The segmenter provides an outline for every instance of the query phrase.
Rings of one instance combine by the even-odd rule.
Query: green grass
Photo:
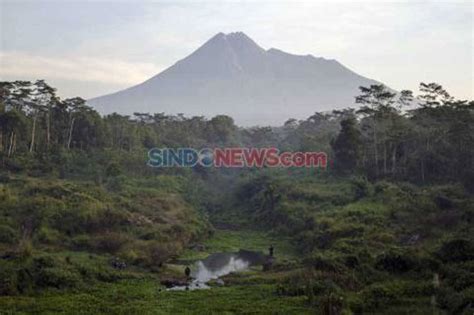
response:
[[[47,282],[53,275],[67,284],[60,290],[41,284],[23,291],[22,296],[0,296],[0,314],[269,314],[301,314],[318,312],[329,291],[344,298],[344,311],[361,311],[365,314],[429,314],[433,310],[430,304],[433,255],[441,243],[450,238],[469,238],[471,228],[461,215],[464,208],[440,209],[425,192],[405,196],[391,184],[359,200],[353,200],[347,184],[325,186],[321,183],[301,182],[286,195],[279,211],[288,215],[282,221],[281,235],[257,230],[216,230],[211,237],[198,243],[203,245],[204,250],[186,249],[178,257],[183,260],[198,260],[217,252],[236,252],[241,249],[259,251],[266,254],[271,243],[274,247],[277,261],[272,271],[262,272],[259,266],[223,277],[226,286],[215,286],[209,290],[171,292],[163,290],[160,280],[184,277],[183,264],[169,264],[151,269],[147,265],[130,263],[125,270],[113,270],[109,260],[115,255],[80,247],[83,252],[70,251],[72,247],[58,247],[62,237],[72,244],[83,244],[76,239],[85,236],[95,242],[95,234],[78,234],[71,238],[62,234],[56,235],[64,226],[47,226],[36,239],[47,239],[41,247],[33,248],[32,262],[39,256],[54,258],[50,267],[43,262],[43,270],[27,265],[34,277]],[[72,205],[92,218],[98,217],[89,211],[101,203],[90,202],[104,194],[104,204],[121,206],[137,224],[119,231],[137,239],[116,254],[133,258],[137,246],[150,239],[156,241],[150,245],[158,246],[164,234],[172,240],[174,236],[182,236],[183,242],[170,250],[175,258],[190,241],[207,234],[203,219],[187,217],[189,204],[184,200],[174,198],[172,192],[179,192],[180,182],[160,177],[155,184],[170,188],[170,192],[156,194],[126,187],[127,196],[115,196],[118,201],[103,192],[85,195],[94,197],[85,198],[80,194],[68,197],[69,183],[53,183],[47,187],[31,184],[50,198],[30,203],[36,206],[43,204],[50,221],[58,214],[54,210],[64,203],[65,210]],[[468,266],[451,265],[443,280],[444,289],[451,288],[453,284],[466,286],[473,269]],[[386,263],[378,264],[387,255],[399,254],[402,261],[413,261],[414,267],[407,272],[384,270]],[[23,195],[10,188],[4,190],[0,188],[0,196],[13,210]],[[269,226],[236,208],[234,214],[250,224],[229,226],[252,226],[258,230]],[[168,219],[151,230],[140,217]],[[462,305],[459,295],[449,291],[445,295],[447,301],[455,306]],[[416,233],[423,236],[416,245],[404,245],[403,239]],[[345,265],[348,257],[358,262],[352,267]],[[17,270],[16,262],[8,262],[9,270]],[[440,225],[446,218],[451,222],[451,226]],[[470,294],[472,287],[463,288],[463,294]],[[306,291],[308,283],[312,285],[313,295]],[[296,245],[304,252],[303,257],[297,254]],[[67,198],[56,198],[57,191],[64,194]],[[77,220],[69,220],[71,227],[77,226]],[[80,281],[70,281],[70,274],[76,276]],[[235,223],[230,215],[224,223]],[[51,200],[56,201],[54,208],[48,204]],[[9,236],[8,230],[4,229],[4,236]],[[286,296],[278,296],[277,290]],[[167,226],[177,229],[162,229]]]
[[[26,296],[0,296],[0,314],[232,314],[236,313],[241,314],[249,313],[258,314],[299,314],[312,313],[305,297],[283,297],[276,295],[275,285],[280,275],[276,273],[265,273],[253,268],[247,272],[230,276],[228,283],[233,285],[222,287],[214,287],[210,290],[202,290],[183,292],[166,292],[158,281],[153,279],[141,270],[135,270],[136,278],[109,283],[97,282],[89,285],[86,290],[79,288],[60,291],[49,289]],[[266,252],[270,244],[274,245],[276,257],[280,261],[296,259],[296,254],[288,239],[259,231],[241,231],[217,230],[213,237],[204,242],[206,251],[188,250],[179,258],[186,259],[200,259],[216,252],[232,252],[244,249]],[[93,259],[86,253],[63,251],[49,254],[59,258],[68,256],[73,263],[89,265],[91,264],[108,265],[105,257],[93,255]],[[163,277],[182,274],[182,266],[167,264],[159,273]]]
[[[216,230],[214,235],[210,238],[202,243],[205,247],[205,250],[201,251],[191,249],[187,249],[180,257],[186,260],[202,259],[213,253],[220,252],[236,252],[240,249],[259,251],[263,252],[267,255],[270,244],[274,246],[275,255],[278,260],[291,260],[296,258],[296,251],[290,242],[289,238],[281,236],[276,236],[266,232],[261,231],[241,230],[237,231],[231,230]]]
[[[209,290],[186,291],[178,292],[163,291],[158,283],[150,280],[130,280],[109,284],[102,284],[92,287],[86,292],[62,291],[63,292],[53,291],[44,292],[38,295],[26,297],[0,297],[0,314],[142,314],[251,314],[311,314],[311,309],[307,306],[306,297],[282,297],[275,294],[275,287],[271,285],[237,286],[216,288]]]

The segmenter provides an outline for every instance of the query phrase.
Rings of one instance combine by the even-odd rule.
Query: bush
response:
[[[469,287],[474,287],[474,270],[470,270],[461,264],[459,263],[455,264],[443,265],[443,266],[440,272],[445,284],[453,288],[457,291],[463,290]]]
[[[442,261],[447,262],[461,262],[470,260],[474,259],[474,246],[471,241],[463,239],[456,239],[447,242],[443,244],[436,254]]]
[[[0,183],[8,183],[10,182],[10,178],[8,174],[6,173],[2,173],[4,172],[0,173]]]
[[[33,246],[31,240],[27,239],[23,239],[19,242],[17,250],[18,254],[18,255],[21,259],[25,259],[31,257],[33,253]]]
[[[375,269],[387,271],[393,273],[401,273],[406,272],[416,267],[416,261],[411,257],[407,255],[400,254],[391,252],[384,254],[376,258]]]
[[[61,235],[57,230],[42,226],[38,232],[37,237],[40,242],[47,243],[52,244],[50,243],[55,243],[61,240]]]
[[[382,284],[375,284],[363,290],[362,293],[363,303],[366,308],[371,309],[376,309],[382,306],[386,306],[397,301],[398,292],[389,287]]]
[[[111,162],[106,168],[106,172],[105,172],[107,177],[115,177],[123,173],[119,164],[115,162]]]
[[[94,280],[109,282],[115,281],[122,278],[121,273],[118,271],[112,270],[111,268],[101,264],[82,263],[84,264],[75,264],[75,267],[81,276],[84,281],[96,281]]]
[[[127,243],[131,239],[127,235],[120,233],[110,232],[105,234],[97,236],[92,242],[92,245],[95,250],[102,251],[109,253],[115,253],[121,249],[123,245]]]
[[[448,287],[449,288],[443,288],[443,287],[438,290],[438,292],[436,296],[437,302],[440,308],[445,309],[451,314],[460,314],[463,309],[468,305],[469,301],[461,292],[457,292],[453,289]]]
[[[335,259],[323,256],[319,254],[314,254],[304,260],[303,263],[308,266],[310,266],[315,269],[317,270],[337,273],[343,271],[345,268],[342,264],[335,260]]]
[[[74,249],[78,249],[82,250],[90,248],[92,248],[92,241],[90,236],[86,234],[82,234],[76,236],[71,239],[71,243]]]
[[[369,196],[370,192],[370,185],[366,178],[360,177],[352,179],[351,183],[353,186],[355,200],[358,200],[366,197]]]
[[[151,266],[159,266],[163,263],[167,261],[175,251],[171,247],[161,243],[157,242],[149,242],[148,247],[148,255],[149,259],[147,264]]]
[[[58,257],[47,255],[34,257],[31,266],[30,271],[34,278],[34,282],[37,287],[45,288],[46,287],[54,287],[60,289],[78,287],[82,282],[82,278],[81,269],[72,264],[70,257],[68,256],[65,261]]]
[[[44,268],[50,268],[54,267],[58,265],[58,263],[53,257],[49,256],[38,256],[40,257],[35,257],[33,260],[33,266],[35,270],[40,270]]]
[[[360,263],[358,257],[354,255],[349,255],[344,258],[344,262],[345,266],[352,269],[358,267]]]
[[[298,270],[293,272],[288,276],[284,279],[277,289],[277,293],[281,295],[292,296],[302,296],[307,294],[307,286],[308,284],[314,276],[312,272],[308,270]],[[315,284],[318,282],[312,282]]]
[[[322,314],[335,315],[341,315],[344,307],[344,297],[335,293],[329,293],[321,298],[320,305],[320,309]]]
[[[38,270],[35,276],[35,282],[37,286],[42,287],[54,287],[59,289],[66,288],[76,287],[81,282],[81,278],[79,273],[75,270],[70,268],[64,268],[62,265],[57,267],[49,267]]]
[[[0,225],[0,243],[13,244],[17,241],[17,234],[15,230],[9,226],[5,225]]]
[[[16,295],[18,292],[17,286],[18,282],[16,271],[12,268],[11,264],[10,264],[5,261],[0,260],[0,296],[5,295]]]

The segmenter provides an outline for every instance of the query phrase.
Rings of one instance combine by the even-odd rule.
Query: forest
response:
[[[394,91],[382,85],[360,86],[360,94],[355,98],[356,108],[315,113],[303,121],[289,117],[282,126],[240,127],[227,115],[211,117],[142,113],[127,116],[116,114],[102,116],[79,97],[60,99],[55,89],[42,80],[0,82],[0,314],[158,314],[181,313],[382,314],[473,314],[474,301],[474,100],[456,100],[438,83],[420,83],[418,91]],[[328,168],[217,168],[197,166],[190,168],[152,168],[147,165],[147,152],[153,148],[184,148],[275,147],[282,151],[324,152],[328,154]],[[164,290],[162,280],[183,278],[181,259],[194,260],[212,252],[245,249],[265,251],[270,244],[275,247],[276,262],[266,271],[253,269],[223,277],[225,285],[205,290],[174,292]],[[114,261],[122,262],[119,269]]]

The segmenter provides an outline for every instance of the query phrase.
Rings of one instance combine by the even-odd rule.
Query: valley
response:
[[[363,108],[314,114],[304,120],[292,120],[280,127],[238,127],[230,116],[219,115],[212,118],[137,113],[132,117],[114,114],[103,117],[79,99],[60,100],[32,117],[30,98],[39,93],[45,98],[53,92],[43,81],[3,83],[6,106],[0,113],[3,122],[0,164],[0,314],[114,314],[224,313],[337,314],[470,314],[473,298],[474,260],[473,137],[472,102],[445,99],[446,92],[437,83],[423,84],[419,100],[430,99],[430,103],[406,114],[398,110],[413,93],[404,91],[401,98],[381,85],[362,87],[358,99]],[[147,164],[151,148],[275,148],[284,152],[327,152],[327,168],[297,167],[207,167],[197,164],[192,167],[151,167]],[[195,263],[199,264],[206,277],[201,277]],[[197,285],[211,289],[193,289]],[[448,160],[450,167],[441,167]],[[189,277],[184,272],[190,266]]]

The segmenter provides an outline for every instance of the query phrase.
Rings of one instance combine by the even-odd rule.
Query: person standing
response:
[[[269,252],[269,256],[272,257],[273,257],[274,253],[274,249],[273,245],[270,245],[269,250],[268,248]]]
[[[184,271],[187,278],[191,277],[190,276],[191,270],[189,267],[189,266],[186,266],[185,270]]]

